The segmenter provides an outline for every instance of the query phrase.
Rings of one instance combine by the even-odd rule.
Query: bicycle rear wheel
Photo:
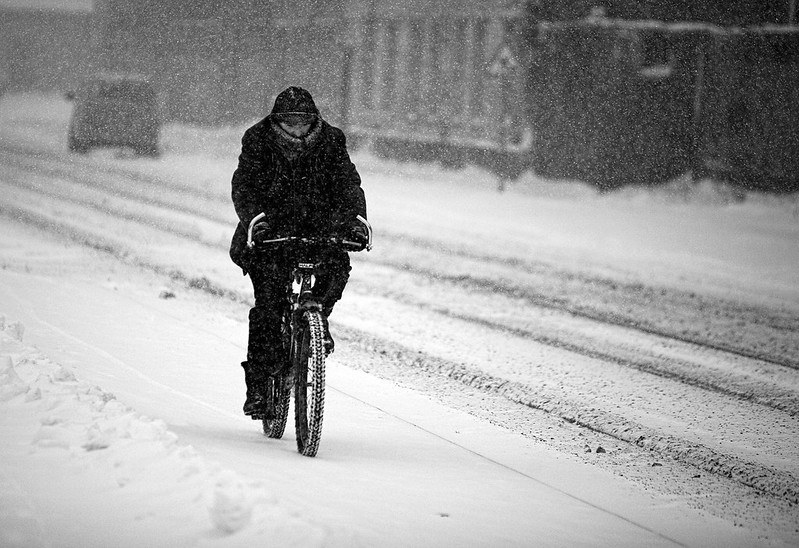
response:
[[[283,436],[287,422],[289,410],[291,390],[291,373],[285,373],[275,377],[270,377],[268,386],[269,396],[274,403],[275,415],[273,419],[263,419],[263,431],[266,436],[277,439]]]
[[[297,438],[297,449],[303,455],[312,457],[316,455],[321,437],[325,389],[325,370],[324,333],[321,314],[315,311],[305,311],[301,331],[297,339],[299,344],[294,353],[295,389],[295,426]]]

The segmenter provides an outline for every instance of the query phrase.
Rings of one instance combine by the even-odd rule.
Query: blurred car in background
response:
[[[141,76],[129,74],[98,74],[84,81],[76,91],[67,92],[67,98],[75,102],[68,130],[68,150],[84,154],[94,147],[130,147],[138,154],[155,156],[159,154],[158,142],[161,122],[158,114],[156,92],[154,86]]]

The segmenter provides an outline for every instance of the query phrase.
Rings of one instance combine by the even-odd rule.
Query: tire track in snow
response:
[[[143,381],[171,394],[185,399],[200,407],[229,418],[239,419],[240,415],[232,413],[211,405],[204,401],[161,382],[147,375],[140,370],[110,353],[79,337],[75,336],[40,317],[31,306],[16,295],[0,288],[7,297],[16,301],[20,306],[35,322],[46,327],[53,332],[66,339],[85,348],[127,371]]]
[[[672,356],[659,356],[644,349],[628,351],[619,347],[605,348],[597,340],[571,333],[535,331],[524,327],[517,327],[472,314],[458,312],[449,308],[444,309],[428,302],[392,294],[391,299],[452,318],[530,340],[540,344],[560,349],[661,377],[783,411],[794,417],[799,415],[799,393],[772,382],[761,381],[746,373],[735,373],[704,368],[700,370],[695,363]],[[697,352],[725,352],[692,343],[685,343],[693,347],[686,350]],[[654,340],[649,346],[656,346],[659,338],[668,339],[656,334],[650,334]],[[767,366],[769,362],[763,362],[762,367]]]
[[[567,421],[636,446],[656,452],[710,473],[728,478],[768,494],[795,503],[799,503],[799,479],[789,472],[772,468],[762,464],[745,460],[675,436],[665,435],[657,430],[632,421],[623,416],[594,408],[589,408],[565,399],[561,391],[551,391],[541,387],[534,387],[487,374],[477,368],[444,359],[410,348],[373,337],[361,331],[344,328],[344,336],[350,339],[350,344],[359,344],[367,352],[388,355],[393,362],[404,368],[441,375],[473,388],[499,395],[519,404],[557,416]]]
[[[396,237],[390,234],[381,236],[397,245],[410,247],[416,255],[420,250],[436,257],[426,259],[421,267],[417,258],[389,263],[399,270],[437,279],[473,289],[521,299],[533,306],[560,311],[608,325],[632,329],[649,334],[794,369],[799,369],[799,320],[788,311],[778,315],[765,307],[749,306],[663,287],[652,287],[576,272],[561,270],[545,263],[480,255],[462,249],[450,250],[433,241],[414,238]],[[740,328],[741,323],[748,325],[759,325],[770,331],[773,340],[768,347],[751,348],[759,340],[747,341]],[[441,254],[453,256],[471,263],[471,268],[459,268],[446,272],[441,266]],[[651,318],[651,310],[658,306],[684,314],[684,318],[667,317],[658,323]],[[500,270],[494,277],[474,275],[485,270],[481,265],[489,265]],[[719,319],[732,318],[734,324],[725,329],[726,333],[718,333]],[[615,310],[607,303],[622,303],[626,310]],[[664,321],[672,322],[679,320],[680,332]],[[531,281],[527,283],[518,281],[518,274]],[[704,316],[694,311],[707,311]],[[706,337],[699,332],[706,328]],[[541,291],[546,286],[550,291]],[[743,347],[744,341],[750,348]]]
[[[334,387],[328,387],[332,390],[361,403],[397,420],[460,449],[476,456],[483,460],[516,474],[525,479],[537,483],[562,494],[570,498],[630,524],[675,545],[687,547],[687,545],[677,540],[622,515],[611,511],[586,499],[574,495],[567,491],[484,454],[476,451],[449,437],[444,436],[396,414],[388,411],[373,403],[368,402],[345,391]]]
[[[478,265],[497,264],[512,271],[540,276],[546,282],[536,287],[508,281],[516,276],[489,278],[463,273],[485,270],[480,268],[459,268],[455,273],[442,271],[439,260],[425,261],[434,268],[419,266],[396,256],[370,261],[401,271],[449,282],[454,285],[521,298],[533,306],[561,311],[600,323],[632,329],[653,335],[794,369],[799,369],[799,335],[796,318],[789,317],[788,313],[778,316],[763,307],[747,306],[668,288],[649,287],[639,283],[628,283],[583,273],[561,270],[542,262],[533,262],[523,259],[481,255],[465,248],[447,249],[434,240],[380,232],[380,237],[396,246],[410,246],[413,253],[424,252],[449,255]],[[229,206],[227,197],[120,167],[96,165],[86,161],[80,163],[80,176],[76,177],[73,166],[65,166],[63,156],[19,147],[2,146],[9,158],[29,170],[41,169],[39,157],[48,159],[46,169],[50,174],[68,178],[82,185],[81,177],[91,176],[92,185],[140,202],[172,209],[231,227],[235,219],[215,212]],[[758,340],[747,340],[748,334],[736,327],[741,323],[748,325],[761,325],[770,330],[772,339],[767,347],[757,347]],[[650,318],[655,302],[689,315],[680,322],[680,331],[673,328],[674,318],[669,317],[659,322]],[[112,184],[103,176],[108,174],[132,178],[130,187]],[[602,309],[609,302],[620,302],[636,311]],[[184,202],[187,194],[205,203],[203,207],[189,206]],[[720,318],[733,318],[736,326],[729,326],[720,334]],[[153,193],[133,192],[129,188],[150,188]],[[694,310],[716,311],[710,315],[695,315]],[[540,288],[554,283],[555,288],[543,294]],[[705,317],[711,317],[717,324],[706,324]]]
[[[542,395],[529,387],[524,387],[523,396],[508,396],[517,383],[488,376],[476,369],[462,373],[447,372],[447,376],[467,385],[494,392],[498,391],[513,401],[554,414],[572,422],[641,446],[649,439],[658,441],[652,445],[658,451],[671,455],[677,460],[690,463],[711,472],[729,477],[778,496],[794,497],[796,492],[795,483],[780,494],[780,485],[786,484],[779,477],[775,480],[770,468],[760,469],[757,464],[747,463],[728,455],[720,454],[709,449],[674,438],[661,436],[621,417],[613,416],[611,420],[604,420],[587,413],[576,413],[570,410],[571,404],[556,405],[560,395]],[[225,289],[223,285],[200,279],[185,272],[166,267],[141,258],[129,250],[125,250],[124,242],[104,238],[81,226],[62,223],[35,210],[3,206],[3,212],[11,218],[20,218],[50,231],[62,234],[78,242],[111,254],[116,257],[184,282],[191,287],[197,287],[216,295],[222,295],[243,302],[248,300],[239,293]],[[358,332],[354,334],[354,341],[369,339],[369,334]],[[632,432],[645,432],[634,438],[623,433]],[[375,351],[385,345],[387,341],[378,341]],[[418,352],[408,349],[409,356],[418,356]],[[761,477],[760,481],[752,481],[751,476]],[[446,366],[437,372],[447,371]],[[438,360],[446,365],[446,361]]]
[[[136,204],[144,204],[140,201],[133,201],[112,195],[98,195],[95,190],[87,185],[64,187],[58,179],[49,179],[42,181],[35,181],[31,178],[38,178],[37,174],[29,173],[22,175],[5,173],[4,181],[22,190],[66,203],[70,203],[103,213],[118,219],[126,220],[151,227],[210,246],[217,247],[217,242],[212,243],[206,239],[202,238],[202,234],[194,219],[176,211],[167,209],[159,205],[146,204],[147,211],[140,207],[135,207]],[[219,231],[223,232],[229,228],[220,226]]]
[[[222,222],[229,222],[236,217],[216,216],[216,206],[225,205],[229,197],[207,192],[192,186],[178,184],[171,180],[112,165],[99,165],[88,159],[81,158],[21,147],[12,147],[2,143],[0,150],[3,156],[3,164],[13,162],[17,168],[54,177],[69,179],[74,183],[86,185],[90,182],[92,186],[105,189],[116,195],[142,201],[152,205],[159,205],[180,211],[204,215],[211,220]],[[187,208],[184,203],[187,196],[205,203],[206,207]],[[109,176],[127,178],[133,185],[116,185]]]
[[[655,429],[644,426],[619,415],[595,409],[589,409],[564,399],[563,394],[490,375],[478,369],[430,355],[377,338],[363,331],[344,327],[342,336],[353,344],[359,344],[371,354],[387,356],[402,367],[425,371],[449,378],[468,386],[500,395],[513,402],[557,416],[567,421],[643,448],[652,450],[710,473],[726,477],[768,494],[799,504],[799,482],[792,474],[713,450],[705,446],[672,436],[664,435]],[[222,295],[247,304],[248,298],[241,293],[210,283],[203,285],[191,284],[192,276],[185,272],[178,273],[130,256],[114,248],[111,242],[98,243],[93,234],[82,234],[79,228],[72,227],[67,230],[32,212],[27,212],[28,219],[39,226],[68,236],[81,243],[109,253],[130,263],[152,270],[158,274],[168,274],[177,280],[185,281],[187,286],[200,289],[214,295]],[[16,218],[21,212],[14,212],[0,206],[0,213]]]
[[[214,282],[204,275],[188,275],[182,270],[139,255],[125,240],[55,215],[49,215],[26,204],[0,203],[0,213],[11,220],[35,227],[59,237],[107,254],[122,262],[146,269],[160,275],[165,275],[176,281],[184,283],[188,287],[202,290],[212,295],[237,301],[243,298],[240,293],[233,292]]]
[[[784,389],[772,383],[760,382],[745,375],[736,375],[704,369],[698,371],[695,364],[674,358],[662,359],[641,353],[624,352],[617,348],[610,351],[600,349],[595,341],[572,334],[552,336],[477,317],[472,314],[458,313],[448,309],[435,308],[425,301],[412,300],[392,292],[392,299],[465,321],[530,339],[539,343],[625,366],[630,368],[757,403],[785,411],[795,417],[799,412],[799,399],[794,391]],[[227,245],[204,238],[198,231],[177,226],[167,219],[169,212],[157,211],[153,213],[128,211],[125,203],[117,204],[95,200],[90,197],[70,195],[66,190],[57,191],[22,181],[16,182],[19,186],[49,197],[74,203],[120,219],[125,219],[213,248],[226,249]],[[109,252],[118,258],[136,256],[129,246],[112,242],[107,236],[98,236],[55,219],[46,219],[31,210],[18,209],[13,214],[43,228],[64,233],[74,240],[99,250]],[[190,276],[171,268],[167,269],[138,257],[133,262],[161,274],[168,273],[174,278],[188,283],[194,287],[203,287],[213,294],[225,296],[227,291],[200,276]],[[370,289],[380,292],[385,290],[379,283]],[[447,284],[447,280],[430,277],[433,282]],[[484,291],[480,287],[472,291]]]

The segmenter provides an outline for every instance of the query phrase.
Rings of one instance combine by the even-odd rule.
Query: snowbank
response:
[[[267,539],[277,545],[317,546],[330,543],[330,532],[283,507],[261,483],[253,482],[198,455],[192,447],[180,445],[163,422],[140,415],[100,388],[83,383],[71,371],[22,343],[24,326],[0,317],[0,438],[4,441],[0,463],[0,546],[216,546],[243,545]]]

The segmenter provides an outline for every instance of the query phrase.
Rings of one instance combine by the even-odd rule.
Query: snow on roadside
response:
[[[180,445],[163,421],[143,417],[100,388],[80,381],[73,373],[22,342],[25,327],[0,315],[0,492],[0,546],[139,546],[236,546],[269,539],[277,545],[311,546],[354,543],[347,532],[331,532],[282,506],[261,483],[254,482],[201,457],[192,447]]]

